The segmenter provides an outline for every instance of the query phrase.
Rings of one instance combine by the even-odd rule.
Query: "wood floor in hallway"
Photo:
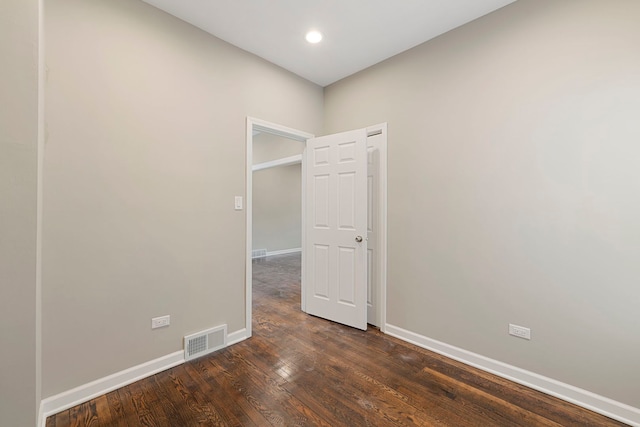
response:
[[[208,356],[181,365],[119,389],[48,418],[46,427],[89,426],[166,426],[177,427],[200,426],[544,426],[619,426],[623,424],[385,335],[371,327],[365,332],[306,315],[300,311],[299,254],[272,257],[254,262],[253,337]]]

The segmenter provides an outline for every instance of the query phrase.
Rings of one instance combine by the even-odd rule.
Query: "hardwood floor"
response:
[[[619,426],[625,425],[599,415],[387,336],[370,327],[366,333],[304,314],[300,311],[299,254],[272,257],[254,263],[253,338],[145,379],[48,418],[46,427],[89,426],[280,426]]]

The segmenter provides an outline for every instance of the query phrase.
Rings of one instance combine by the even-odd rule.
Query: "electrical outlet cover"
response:
[[[509,334],[516,337],[528,340],[532,339],[531,338],[531,332],[530,328],[528,328],[512,324],[509,324]]]
[[[152,318],[152,323],[151,325],[152,329],[169,326],[170,324],[170,317],[171,316],[167,315],[166,316],[156,317],[157,318]]]

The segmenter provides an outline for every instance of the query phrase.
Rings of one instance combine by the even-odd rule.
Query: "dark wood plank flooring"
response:
[[[124,387],[48,418],[46,427],[90,426],[300,426],[619,426],[623,424],[387,336],[371,326],[366,333],[301,313],[299,278],[300,256],[296,254],[273,257],[254,262],[253,337],[246,341]]]

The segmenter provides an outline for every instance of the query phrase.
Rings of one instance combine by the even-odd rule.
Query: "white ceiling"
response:
[[[325,86],[511,3],[516,0],[143,0],[236,46],[263,58],[321,86]],[[315,46],[305,42],[304,36],[309,29],[317,29],[323,33],[324,40]]]

